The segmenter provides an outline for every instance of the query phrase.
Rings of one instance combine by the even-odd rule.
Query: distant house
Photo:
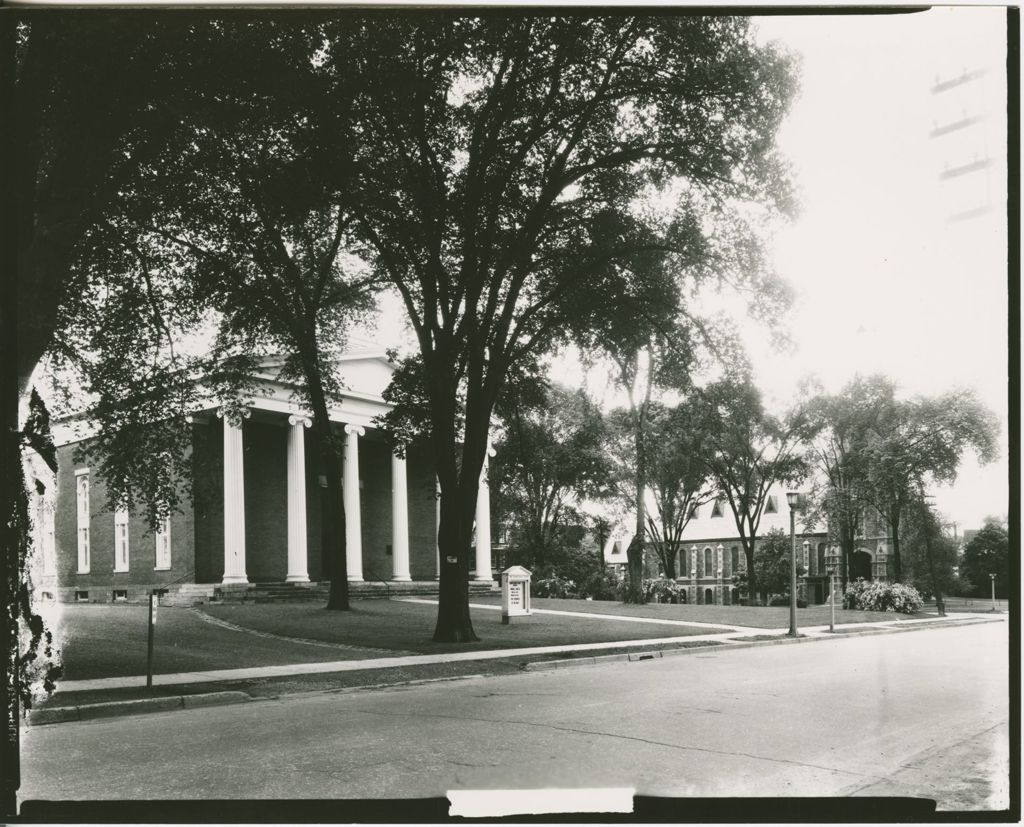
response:
[[[746,559],[732,512],[723,498],[695,508],[683,535],[677,559],[677,575],[675,582],[686,587],[685,598],[688,603],[724,605],[737,604],[742,599],[739,590],[733,583],[733,576],[746,570]],[[798,563],[806,572],[798,580],[798,594],[810,604],[826,603],[829,594],[827,557],[839,553],[824,526],[803,525],[799,512],[796,518],[796,532]],[[887,579],[890,570],[891,542],[880,515],[873,515],[862,523],[850,569],[852,578]],[[784,488],[776,485],[770,492],[760,523],[755,545],[759,546],[771,529],[779,529],[789,536],[789,509]],[[609,538],[605,547],[606,563],[625,562],[625,551],[632,537],[621,531]],[[658,558],[648,544],[646,564],[647,570],[658,566]]]

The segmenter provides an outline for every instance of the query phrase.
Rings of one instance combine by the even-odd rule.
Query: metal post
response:
[[[148,625],[147,662],[147,668],[146,685],[147,689],[152,688],[153,657],[154,641],[154,606],[157,599],[156,593],[151,591],[149,598]]]
[[[992,610],[990,611],[997,612],[995,590],[995,582],[996,576],[994,573],[990,573],[991,586],[992,602]]]
[[[796,606],[796,549],[795,526],[795,508],[791,507],[790,512],[791,534],[791,584],[790,607],[790,625],[788,635],[792,637],[797,637]]]

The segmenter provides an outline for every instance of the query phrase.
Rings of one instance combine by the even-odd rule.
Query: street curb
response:
[[[185,708],[196,708],[245,702],[253,700],[247,693],[239,691],[223,691],[217,692],[96,703],[65,707],[49,707],[31,711],[29,715],[30,724],[36,726],[72,721],[81,721],[102,718],[159,712]]]
[[[416,679],[387,683],[319,690],[288,692],[276,696],[254,697],[243,691],[233,690],[56,707],[30,710],[29,723],[34,726],[130,715],[259,701],[273,701],[297,695],[337,694],[485,677],[474,674],[438,678]],[[522,666],[523,671],[536,671],[602,664],[612,662],[637,662],[703,652],[752,648],[759,646],[784,645],[823,640],[914,631],[938,627],[962,626],[1003,621],[997,617],[984,618],[974,617],[962,620],[948,619],[902,626],[876,626],[837,633],[819,632],[794,638],[781,637],[773,640],[723,640],[694,645],[683,645],[673,648],[553,660],[525,662]]]
[[[693,654],[703,651],[717,651],[753,648],[761,646],[790,645],[817,641],[925,630],[932,628],[946,628],[996,622],[1002,622],[996,618],[970,618],[962,621],[954,620],[942,620],[899,627],[877,627],[830,633],[826,631],[807,635],[801,634],[796,638],[781,637],[773,640],[723,640],[720,644],[699,646],[683,646],[646,652],[624,653],[611,655],[528,662],[523,665],[524,671],[536,671],[593,665],[618,661],[638,661]]]

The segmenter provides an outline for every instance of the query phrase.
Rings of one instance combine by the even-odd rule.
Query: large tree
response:
[[[844,590],[849,577],[849,568],[866,509],[873,508],[869,487],[867,446],[874,435],[887,429],[896,412],[895,386],[885,376],[856,377],[837,394],[814,396],[809,403],[806,411],[817,433],[810,443],[809,457],[815,471],[814,516],[821,515],[827,522],[832,537],[837,540],[841,553],[840,572],[841,585]]]
[[[733,515],[747,564],[750,601],[754,601],[759,589],[754,556],[758,531],[771,489],[778,484],[796,483],[805,478],[808,471],[805,443],[813,433],[813,425],[803,410],[795,409],[780,419],[765,411],[759,390],[749,381],[725,380],[707,387],[702,391],[704,445],[700,455],[717,490],[728,504]]]
[[[495,445],[496,454],[490,465],[489,476],[492,486],[497,492],[492,502],[498,512],[506,515],[514,530],[516,542],[532,564],[543,565],[550,560],[567,527],[583,525],[583,518],[578,506],[584,499],[601,496],[607,489],[611,470],[605,447],[603,415],[582,389],[571,390],[557,385],[539,387],[534,400],[524,399],[521,393],[508,395],[498,402],[502,435]]]
[[[963,455],[972,450],[981,462],[991,462],[997,455],[998,423],[993,413],[980,402],[972,390],[959,389],[934,397],[917,397],[896,403],[894,414],[871,433],[864,448],[869,498],[888,522],[893,544],[894,580],[902,580],[900,533],[902,515],[918,493],[932,483],[949,483],[955,481]]]
[[[656,407],[650,418],[651,426],[647,435],[648,481],[655,514],[647,514],[647,531],[652,545],[659,557],[666,577],[675,579],[677,555],[682,546],[682,536],[696,508],[711,501],[714,496],[707,467],[698,456],[703,442],[699,412],[691,401],[684,401],[673,407]]]
[[[74,291],[70,265],[77,246],[94,225],[126,175],[159,149],[178,116],[163,104],[169,91],[193,88],[203,81],[191,58],[207,45],[193,27],[194,14],[165,15],[6,9],[0,19],[0,109],[6,117],[0,153],[4,166],[3,207],[0,223],[3,277],[0,298],[0,363],[2,406],[3,519],[0,540],[4,557],[2,646],[10,664],[16,664],[15,642],[19,615],[31,626],[37,623],[19,571],[28,553],[24,482],[19,473],[21,440],[18,403],[28,399],[31,379],[40,359],[61,332],[56,321],[60,306]],[[2,807],[14,813],[18,761],[17,668],[10,668],[3,686],[3,707],[7,716]],[[134,153],[125,154],[122,145],[126,136],[133,136]]]
[[[367,147],[357,227],[374,252],[374,263],[400,291],[418,342],[430,405],[430,435],[441,490],[440,601],[435,640],[476,640],[468,609],[467,580],[475,498],[492,410],[508,373],[523,358],[548,348],[567,332],[570,320],[598,326],[614,312],[646,326],[646,310],[678,295],[676,264],[713,259],[712,249],[745,250],[739,203],[785,207],[788,195],[773,139],[793,89],[792,62],[775,47],[757,45],[748,19],[717,16],[494,14],[471,17],[435,13],[376,19],[365,69],[380,88],[358,102]],[[672,199],[667,213],[639,206],[659,190]],[[455,427],[457,399],[466,399],[462,432]]]
[[[915,587],[925,598],[934,597],[939,615],[945,614],[943,597],[959,587],[959,581],[956,575],[957,555],[957,545],[953,539],[944,533],[942,524],[922,491],[905,506],[903,521],[906,558],[903,572],[905,580]]]
[[[970,582],[974,594],[985,596],[991,595],[991,574],[995,574],[995,592],[997,597],[1006,598],[1010,593],[1009,536],[1005,523],[995,518],[988,518],[985,524],[964,547],[963,556],[960,562],[960,575]]]
[[[168,403],[166,389],[179,385],[185,397],[196,394],[186,383],[204,372],[222,373],[219,354],[230,354],[234,374],[252,370],[270,353],[284,357],[280,378],[294,381],[300,403],[312,413],[314,446],[327,484],[322,527],[325,568],[332,582],[327,608],[349,609],[341,471],[341,441],[330,421],[329,407],[342,385],[334,359],[344,344],[346,323],[365,306],[373,276],[345,253],[346,231],[353,219],[346,206],[345,187],[358,144],[345,117],[360,79],[346,72],[344,84],[328,77],[312,59],[323,38],[323,27],[301,19],[290,25],[278,25],[274,39],[246,22],[224,25],[207,86],[171,103],[181,114],[163,149],[122,185],[100,224],[86,239],[78,267],[100,273],[89,278],[82,300],[65,305],[69,327],[90,345],[74,352],[89,354],[84,371],[100,400],[92,412],[101,427],[101,437],[91,445],[112,497],[123,505],[145,496],[152,516],[160,510],[145,474],[151,463],[138,461],[140,446],[151,456],[174,453],[153,443],[160,434],[175,434],[174,417],[155,425],[152,402]],[[199,326],[217,326],[215,357],[187,360],[173,344]],[[144,308],[166,332],[166,341],[133,321],[132,285],[146,285]],[[180,401],[165,408],[181,417],[186,411]],[[236,70],[259,62],[257,74]],[[133,341],[129,333],[141,328],[144,335]],[[112,302],[110,293],[132,299]]]
[[[714,493],[708,482],[708,471],[698,455],[703,446],[701,423],[693,404],[684,401],[673,407],[653,401],[646,412],[644,428],[640,432],[641,452],[636,451],[637,437],[635,426],[638,412],[632,408],[613,411],[610,420],[615,426],[609,445],[611,455],[616,460],[615,494],[634,514],[638,508],[636,474],[638,453],[643,462],[645,481],[642,489],[648,502],[643,503],[646,541],[657,555],[666,577],[675,579],[682,536],[695,508],[711,500]]]

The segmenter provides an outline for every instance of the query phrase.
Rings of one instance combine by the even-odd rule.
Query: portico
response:
[[[331,579],[331,559],[323,544],[327,508],[344,509],[347,577],[354,587],[373,596],[379,591],[435,590],[439,571],[437,537],[439,506],[432,452],[416,443],[398,455],[377,419],[390,408],[381,395],[394,370],[383,352],[366,350],[343,354],[340,366],[345,387],[327,409],[332,430],[342,449],[342,503],[331,502],[310,412],[300,402],[296,387],[280,376],[281,360],[266,359],[256,377],[258,390],[239,404],[223,405],[213,400],[191,412],[191,496],[184,496],[155,541],[141,513],[117,516],[89,507],[84,492],[91,490],[93,503],[105,502],[104,478],[74,458],[74,443],[91,437],[89,422],[67,419],[55,430],[61,465],[56,530],[62,599],[89,600],[133,599],[147,589],[195,584],[232,595],[275,584],[313,590]],[[480,479],[472,587],[482,590],[492,583],[489,493],[485,467]],[[113,538],[119,529],[123,559],[115,560]]]
[[[351,381],[330,413],[337,437],[343,442],[342,469],[347,579],[355,584],[366,581],[402,583],[437,578],[437,504],[436,485],[423,486],[424,479],[435,481],[426,451],[408,451],[404,457],[390,449],[383,431],[376,426],[376,418],[389,409],[379,394],[353,390],[357,385]],[[223,585],[246,584],[254,579],[247,563],[247,548],[265,544],[266,528],[255,527],[256,536],[247,538],[247,526],[275,508],[263,491],[260,504],[247,503],[245,493],[254,487],[254,476],[275,475],[274,455],[285,442],[285,535],[286,583],[310,583],[311,558],[320,550],[320,524],[309,525],[327,503],[322,494],[326,481],[319,473],[310,475],[310,464],[319,469],[319,459],[307,447],[306,431],[312,426],[312,414],[295,405],[287,384],[270,380],[261,395],[240,411],[216,410],[216,417],[206,416],[207,428],[221,421],[223,433],[223,569],[218,581]],[[488,466],[486,458],[477,492],[474,581],[492,582]],[[349,367],[346,375],[361,376],[382,389],[390,375],[391,365],[375,355]],[[261,468],[247,468],[248,457],[262,456]],[[410,474],[414,490],[411,495],[415,514],[410,516]],[[327,580],[326,563],[320,567],[319,577]],[[260,508],[259,515],[249,514],[251,508]],[[285,430],[283,441],[275,431]]]

